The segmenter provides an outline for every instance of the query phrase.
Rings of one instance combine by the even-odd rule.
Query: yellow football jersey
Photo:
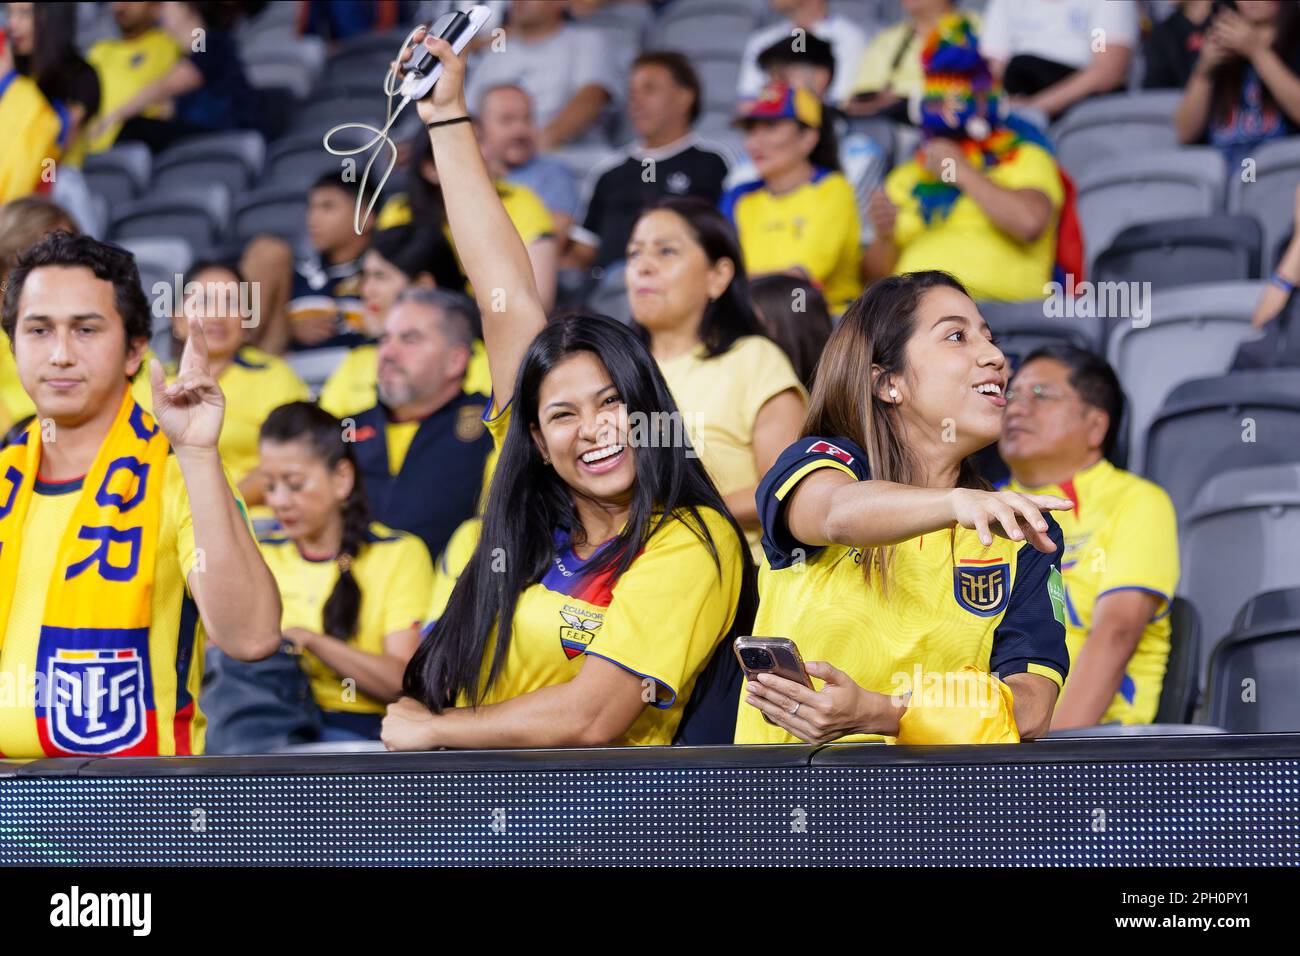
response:
[[[132,39],[112,38],[101,40],[93,45],[87,55],[87,60],[95,69],[99,79],[101,94],[100,116],[105,116],[124,104],[144,88],[165,76],[181,56],[180,46],[162,29],[151,29]],[[121,129],[120,123],[110,127],[87,145],[90,153],[103,152],[112,146]],[[159,106],[155,105],[143,111],[142,116],[154,117],[159,115]]]
[[[619,578],[611,572],[584,574],[600,553],[581,560],[573,551],[566,530],[556,530],[553,562],[539,582],[524,589],[517,604],[505,666],[483,703],[495,703],[572,680],[582,667],[584,654],[601,658],[656,684],[656,698],[614,744],[625,745],[670,745],[696,682],[719,642],[729,639],[742,586],[745,550],[725,516],[706,508],[699,512],[719,555],[716,565],[707,545],[688,524],[690,516],[670,520],[647,541],[627,571]],[[487,421],[499,449],[507,430],[510,408]],[[477,536],[477,528],[460,528],[452,540],[463,548]],[[493,652],[491,640],[484,656],[483,679],[487,677]]]
[[[203,671],[205,639],[196,604],[185,582],[196,561],[190,502],[175,455],[168,457],[152,595],[152,620],[146,645],[129,657],[144,669],[142,711],[133,706],[136,700],[108,700],[100,717],[101,725],[119,724],[117,737],[128,741],[142,736],[132,723],[144,724],[144,734],[137,744],[122,750],[96,748],[95,753],[177,755],[202,754],[206,719],[198,703]],[[43,646],[40,637],[46,592],[61,539],[74,511],[83,484],[79,480],[64,482],[37,482],[23,531],[18,582],[0,655],[0,754],[10,757],[39,757],[48,754],[43,742],[59,709],[72,704],[50,693],[36,694],[51,664],[52,647]],[[85,652],[109,659],[126,655],[124,648],[107,647]]]
[[[748,271],[752,276],[801,268],[815,282],[821,285],[832,313],[841,313],[862,292],[860,236],[860,225],[853,188],[841,173],[818,167],[811,181],[781,195],[773,194],[759,181],[739,185],[722,197],[721,208],[735,224]]]
[[[1066,637],[1072,662],[1088,637],[1097,600],[1109,593],[1129,589],[1145,590],[1161,600],[1125,669],[1118,692],[1099,722],[1150,723],[1156,715],[1170,648],[1170,602],[1180,574],[1175,510],[1166,492],[1157,485],[1121,469],[1102,459],[1062,484],[1031,489],[1012,481],[1009,486],[1016,491],[1057,495],[1075,503],[1072,512],[1054,512],[1064,532],[1065,546],[1061,565],[1065,588]]]
[[[864,689],[888,695],[929,694],[947,686],[947,675],[970,665],[1004,679],[1016,673],[1036,673],[1062,685],[1068,670],[1060,582],[1061,530],[1049,519],[1049,533],[1059,549],[1051,556],[1028,545],[997,537],[985,548],[975,532],[960,528],[933,532],[897,544],[891,560],[887,595],[864,579],[861,549],[844,546],[811,547],[795,540],[785,526],[782,506],[801,480],[820,468],[835,468],[860,481],[870,477],[866,454],[850,438],[809,436],[789,447],[760,483],[757,497],[766,561],[759,574],[760,603],[754,627],[755,635],[793,639],[805,661],[826,661],[848,674]],[[799,743],[798,739],[764,720],[761,712],[741,699],[735,739],[736,743]],[[843,740],[880,740],[873,735],[848,735]]]
[[[358,650],[377,655],[384,653],[384,638],[390,633],[421,626],[433,586],[433,567],[426,548],[418,537],[373,522],[367,532],[367,543],[351,567],[363,595],[356,634],[351,642]],[[323,634],[323,609],[339,576],[334,556],[315,558],[304,556],[295,544],[280,531],[259,537],[259,547],[278,584],[283,607],[282,629],[297,627]],[[384,714],[388,702],[375,699],[344,683],[344,678],[309,651],[301,657],[311,682],[314,698],[322,710]]]

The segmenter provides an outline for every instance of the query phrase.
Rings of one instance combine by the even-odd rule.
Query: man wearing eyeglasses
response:
[[[1074,502],[1074,511],[1054,513],[1066,537],[1061,567],[1065,588],[1066,632],[1071,671],[1055,711],[1052,729],[1090,726],[1103,723],[1150,724],[1156,712],[1170,647],[1169,607],[1179,576],[1176,518],[1169,496],[1155,484],[1114,466],[1107,458],[1113,450],[1125,398],[1114,371],[1101,357],[1072,346],[1048,346],[1029,354],[1010,383],[999,450],[1011,471],[1010,487],[1016,491],[1058,495]]]

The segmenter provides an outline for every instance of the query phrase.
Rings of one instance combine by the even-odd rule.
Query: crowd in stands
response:
[[[8,542],[88,517],[71,509],[103,463],[91,451],[45,465],[30,457],[44,419],[125,449],[133,406],[154,418],[177,453],[166,488],[149,490],[171,548],[156,623],[180,617],[181,647],[153,635],[139,650],[171,667],[174,699],[155,708],[175,725],[128,752],[200,750],[209,709],[208,751],[381,738],[392,749],[630,743],[1017,740],[1099,723],[1150,724],[1156,717],[1174,637],[1181,515],[1159,484],[1125,469],[1127,391],[1098,341],[999,348],[994,314],[1007,303],[1042,303],[1050,283],[1087,277],[1098,256],[1080,222],[1081,172],[1062,161],[1056,135],[1071,119],[1134,90],[1170,90],[1170,146],[1220,152],[1233,179],[1264,145],[1300,131],[1300,6],[1268,0],[986,0],[514,0],[490,3],[493,19],[425,101],[409,106],[392,175],[366,218],[379,175],[359,176],[365,156],[288,171],[293,221],[185,249],[174,294],[140,335],[140,304],[122,286],[137,236],[118,234],[123,206],[97,189],[105,162],[161,164],[187,146],[253,130],[261,148],[320,126],[291,115],[337,98],[382,100],[383,69],[411,24],[469,3],[135,3],[6,5],[0,52],[0,275],[7,275],[0,366],[0,455],[24,478],[0,516],[0,673],[41,667],[50,651],[19,628],[49,623],[41,600],[12,601],[12,578],[49,579],[56,558]],[[1263,287],[1233,365],[1240,370],[1300,363],[1288,320],[1300,271],[1300,236],[1263,251]],[[818,690],[773,678],[739,685],[729,644],[748,633],[794,638]],[[249,50],[271,31],[296,49],[328,54],[320,80],[288,110]],[[992,692],[980,716],[911,706],[890,688],[915,665]],[[249,634],[238,638],[225,591],[194,586],[190,546],[213,551],[217,568],[262,556],[249,585]],[[49,755],[70,751],[14,707],[0,708],[0,754]],[[128,365],[84,343],[75,293],[108,301],[124,321],[110,335]],[[753,32],[668,48],[662,26],[687,7]],[[215,448],[239,515],[209,501],[192,515],[166,497],[215,487],[194,464]],[[301,713],[272,729],[273,678],[296,684]],[[54,384],[42,364],[93,368],[94,390]],[[364,53],[375,66],[359,89],[340,64]],[[650,445],[628,437],[632,410],[654,421]],[[78,30],[111,18],[113,34],[79,43]],[[279,592],[279,639],[258,632]],[[49,273],[85,273],[60,296]],[[728,48],[727,88],[710,66]],[[196,436],[222,407],[220,434]]]

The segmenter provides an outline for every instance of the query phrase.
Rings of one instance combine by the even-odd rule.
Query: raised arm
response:
[[[529,254],[504,208],[486,168],[470,122],[460,122],[428,130],[442,186],[447,218],[459,257],[473,287],[482,315],[483,332],[497,409],[510,399],[517,370],[529,345],[546,324],[546,315],[535,281]],[[444,40],[425,37],[421,42],[441,61],[444,71],[428,97],[416,105],[425,124],[468,116],[464,93],[465,58],[456,55]]]

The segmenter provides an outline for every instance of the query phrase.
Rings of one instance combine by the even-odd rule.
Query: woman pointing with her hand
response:
[[[850,307],[822,353],[802,438],[786,450],[760,483],[757,498],[767,565],[760,570],[760,603],[754,634],[792,638],[799,647],[816,690],[769,674],[747,683],[737,721],[736,743],[891,739],[920,743],[1012,742],[1046,733],[1068,667],[1059,570],[1062,532],[1046,511],[1073,507],[1062,497],[991,492],[969,458],[999,438],[1008,368],[974,303],[954,277],[933,270],[882,279]]]

